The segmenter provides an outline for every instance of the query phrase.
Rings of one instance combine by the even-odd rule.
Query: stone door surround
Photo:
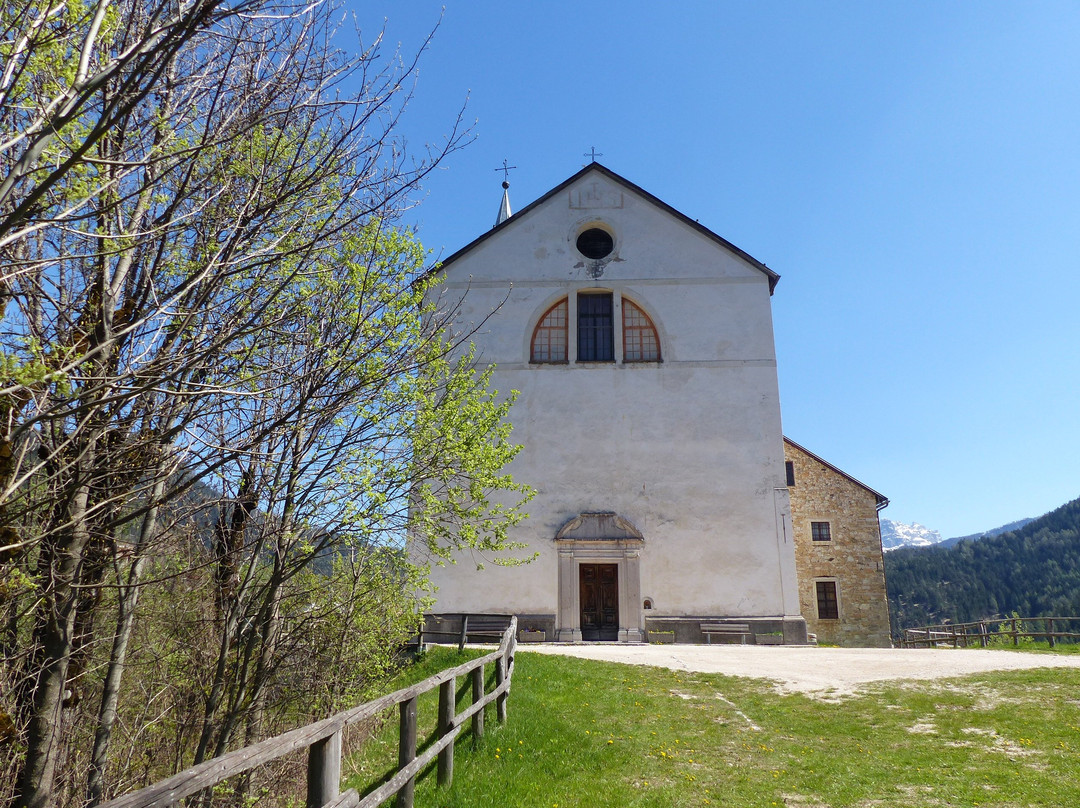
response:
[[[555,537],[558,555],[558,590],[559,596],[556,639],[565,642],[581,642],[579,576],[579,568],[582,563],[615,563],[618,569],[619,613],[619,642],[642,642],[644,637],[641,625],[640,551],[645,541],[633,523],[611,511],[598,512],[584,512],[572,518],[561,527]]]

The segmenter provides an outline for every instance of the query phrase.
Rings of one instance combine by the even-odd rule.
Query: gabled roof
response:
[[[735,254],[763,273],[768,277],[770,294],[773,292],[780,276],[765,265],[728,241],[628,180],[597,162],[592,162],[579,171],[504,221],[452,254],[430,271],[434,272],[442,270],[506,227],[511,223],[518,220],[584,176],[592,172],[598,173],[619,184]]]
[[[833,471],[839,474],[846,479],[862,488],[875,497],[877,504],[877,510],[881,510],[889,504],[888,498],[863,483],[807,449],[784,436],[784,442],[799,450]]]

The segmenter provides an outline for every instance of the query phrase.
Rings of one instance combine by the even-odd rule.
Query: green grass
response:
[[[833,806],[1059,806],[1080,804],[1080,671],[1064,669],[993,673],[943,681],[882,684],[858,696],[824,702],[801,695],[778,695],[768,682],[589,661],[519,652],[506,725],[498,727],[490,710],[487,734],[477,745],[467,731],[458,741],[453,788],[437,789],[433,768],[417,784],[417,805],[444,808],[495,806],[609,806]],[[395,719],[352,761],[364,770],[352,786],[397,761]],[[424,674],[465,660],[454,651],[429,654]],[[434,698],[421,707],[422,736],[434,727]],[[460,709],[468,704],[468,682],[459,681]]]
[[[1011,638],[993,637],[988,644],[988,648],[1000,650],[1010,650],[1028,652],[1040,652],[1060,654],[1075,654],[1080,653],[1080,643],[1058,641],[1052,649],[1047,641],[1037,641],[1023,637],[1018,644],[1014,644]],[[979,648],[977,642],[969,645],[969,648]]]

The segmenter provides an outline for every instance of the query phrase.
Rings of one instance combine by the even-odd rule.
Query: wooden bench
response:
[[[707,639],[707,644],[711,644],[711,639],[714,634],[724,637],[731,637],[738,636],[741,644],[747,644],[747,638],[754,636],[752,635],[749,624],[741,623],[719,622],[715,623],[700,623],[700,629]]]
[[[510,616],[463,615],[461,631],[459,641],[459,650],[463,649],[468,637],[479,638],[500,642],[502,635],[510,624]]]

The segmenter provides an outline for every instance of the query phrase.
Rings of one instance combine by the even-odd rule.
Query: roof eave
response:
[[[783,440],[809,456],[875,496],[876,500],[876,509],[879,511],[887,507],[890,502],[888,498],[814,453],[784,435]]]

